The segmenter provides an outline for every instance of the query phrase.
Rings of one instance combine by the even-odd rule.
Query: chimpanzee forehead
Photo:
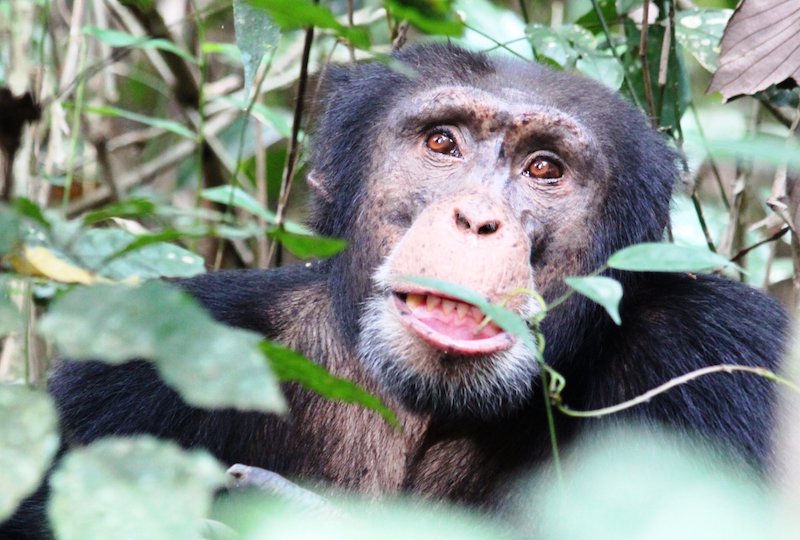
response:
[[[496,86],[492,89],[447,85],[423,89],[415,93],[412,98],[401,103],[398,110],[391,117],[400,127],[413,129],[429,127],[435,124],[464,124],[479,128],[485,132],[505,131],[517,129],[526,130],[534,129],[554,131],[578,144],[587,144],[591,138],[589,131],[573,116],[517,88]]]

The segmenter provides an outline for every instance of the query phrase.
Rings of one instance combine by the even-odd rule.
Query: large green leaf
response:
[[[623,294],[623,289],[621,284],[614,279],[603,276],[590,276],[586,277],[569,277],[565,278],[565,282],[573,289],[601,305],[617,325],[621,325],[621,320],[619,312],[619,303]]]
[[[192,140],[196,140],[196,134],[178,122],[161,118],[152,117],[110,106],[87,106],[83,108],[87,112],[106,116],[123,118],[146,125],[164,130],[185,138]]]
[[[128,218],[148,216],[154,213],[156,208],[152,201],[145,199],[128,199],[117,203],[113,203],[102,208],[88,213],[83,216],[83,221],[85,225],[92,225],[110,218],[119,217]]]
[[[268,359],[273,371],[281,382],[296,382],[324,397],[350,403],[356,403],[379,413],[393,426],[399,425],[395,414],[376,396],[349,380],[333,376],[326,369],[296,352],[271,342],[263,342],[260,347]]]
[[[122,280],[137,276],[141,280],[162,277],[190,277],[205,272],[203,259],[189,250],[167,242],[183,237],[182,233],[172,230],[151,234],[137,235],[118,229],[93,228],[83,231],[73,242],[71,251],[78,262],[105,277],[116,280]]]
[[[260,203],[252,196],[241,188],[229,185],[205,189],[201,193],[201,198],[226,205],[232,205],[241,208],[254,215],[262,219],[269,225],[277,225],[277,216],[272,212],[262,207]],[[307,227],[286,219],[283,225],[284,229],[289,232],[302,235],[312,233]]]
[[[710,251],[706,247],[688,246],[680,246],[669,243],[642,243],[625,248],[613,254],[608,261],[608,266],[615,269],[635,271],[670,272],[701,272],[723,267],[735,265],[725,257]]]
[[[55,408],[47,394],[31,390],[25,387],[0,384],[0,455],[0,522],[12,514],[19,502],[34,491],[38,486],[58,448],[57,417]]]
[[[111,438],[100,440],[87,447],[74,449],[66,455],[51,478],[52,494],[47,511],[58,540],[196,540],[199,536],[201,521],[209,512],[214,491],[224,484],[224,470],[218,462],[203,450],[183,451],[176,444],[145,436],[132,438]]]
[[[77,288],[55,301],[51,309],[42,319],[39,327],[42,335],[56,344],[65,355],[77,360],[99,360],[119,364],[138,357],[153,361],[165,382],[177,390],[187,402],[198,407],[215,408],[233,407],[238,409],[280,412],[285,411],[285,404],[274,376],[269,370],[258,347],[261,337],[255,333],[226,326],[216,322],[187,294],[163,282],[153,281],[138,287],[119,285],[101,285]]]

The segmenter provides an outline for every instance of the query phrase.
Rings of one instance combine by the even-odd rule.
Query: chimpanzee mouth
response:
[[[492,322],[484,323],[485,315],[478,307],[436,293],[420,291],[414,292],[406,292],[394,291],[392,295],[395,306],[399,313],[401,321],[427,343],[446,352],[471,355],[489,354],[509,349],[514,343],[514,338]]]

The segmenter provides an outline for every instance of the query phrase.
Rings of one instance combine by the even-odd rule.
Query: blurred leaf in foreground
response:
[[[49,313],[40,322],[40,334],[56,343],[62,353],[75,360],[99,360],[118,364],[136,358],[152,360],[166,383],[177,390],[189,404],[209,408],[233,407],[238,409],[280,412],[285,411],[285,403],[274,376],[268,368],[258,347],[262,337],[252,332],[226,326],[213,320],[189,295],[163,282],[153,281],[138,287],[119,285],[104,285],[77,288],[55,301]]]
[[[675,437],[660,433],[617,429],[588,440],[564,461],[562,482],[547,474],[536,476],[531,483],[531,496],[521,502],[517,513],[523,530],[541,540],[585,539],[612,540],[702,538],[706,540],[751,540],[755,539],[786,540],[792,538],[781,527],[777,502],[764,486],[748,478],[746,464],[723,462],[714,450],[687,441],[686,435]]]
[[[25,387],[0,384],[0,438],[3,442],[0,446],[0,522],[12,514],[19,502],[36,489],[55,454],[59,445],[56,411],[48,395],[31,390]]]
[[[131,438],[108,438],[68,452],[51,478],[52,493],[48,509],[52,525],[59,540],[135,540],[197,540],[202,522],[210,508],[214,491],[224,483],[224,470],[216,460],[203,451],[183,451],[176,444],[145,436]]]

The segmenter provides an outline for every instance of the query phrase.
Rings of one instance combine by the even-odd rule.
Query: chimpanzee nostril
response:
[[[477,231],[478,235],[486,235],[491,234],[497,231],[499,227],[499,223],[496,221],[488,221],[479,227]]]
[[[455,218],[456,224],[460,229],[467,230],[471,229],[471,225],[469,221],[460,211],[456,210],[455,214]]]

